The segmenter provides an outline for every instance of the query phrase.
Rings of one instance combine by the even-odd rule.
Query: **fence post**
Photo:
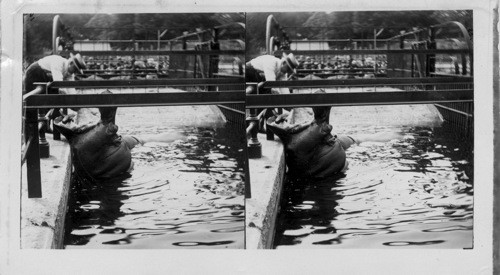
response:
[[[53,128],[52,130],[53,140],[61,140],[61,134],[57,129]],[[47,121],[47,127],[50,127],[50,123],[54,120],[49,118]]]
[[[272,116],[272,110],[270,109],[266,109],[266,110],[263,117],[263,128],[266,123],[268,118]],[[270,129],[266,127],[266,139],[269,140],[274,140],[274,133]],[[279,114],[282,114],[282,108],[279,108],[278,111]]]
[[[209,78],[212,78],[216,76],[219,72],[219,56],[217,55],[209,55]],[[210,50],[216,50],[214,51],[220,50],[219,35],[219,30],[215,28],[212,33],[213,37],[213,39],[209,45],[210,45]],[[217,87],[213,86],[209,86],[209,91],[215,91]]]
[[[186,78],[188,77],[187,73],[187,69],[189,69],[189,66],[188,57],[184,57],[185,61],[184,72],[184,76],[182,77]],[[186,50],[187,48],[187,41],[185,37],[183,37],[182,40],[182,50]]]
[[[262,154],[262,146],[258,139],[259,125],[259,116],[258,118],[259,113],[258,109],[254,108],[249,109],[249,115],[246,119],[248,126],[251,126],[250,135],[250,139],[247,146],[247,154],[249,159],[254,158],[261,158]],[[246,90],[246,94],[250,94],[256,92],[252,86],[247,86]]]
[[[27,160],[26,158],[27,172],[28,198],[42,198],[41,181],[40,159],[39,142],[38,119],[38,109],[27,109],[26,114],[26,120],[25,122],[27,126],[26,141],[28,141],[31,137],[31,142],[27,149]]]
[[[248,143],[248,158],[261,158],[262,154],[262,146],[258,139],[259,126],[258,109],[254,108],[253,108],[248,112],[250,113],[248,119],[247,117],[247,121],[249,124],[253,124],[253,126],[250,133],[251,137]]]
[[[435,54],[428,54],[427,57],[426,76],[429,77],[431,76],[432,75],[430,74],[435,72]],[[430,28],[429,31],[429,38],[428,49],[436,49],[435,32],[433,28]]]
[[[461,55],[462,71],[462,75],[466,75],[467,73],[467,62],[465,54],[463,54]],[[455,69],[458,71],[460,70],[457,70],[458,69],[458,63],[457,61],[456,65],[457,69]]]
[[[251,197],[251,180],[250,175],[249,162],[248,157],[245,161],[245,172],[246,170],[245,177],[245,197],[246,199],[250,199]]]
[[[46,131],[46,129],[48,126],[49,119],[44,116],[44,115],[39,113],[38,116],[38,122],[42,124],[40,128],[39,129],[37,125],[37,130],[39,130],[39,148],[40,158],[48,158],[50,155],[50,146],[47,140],[45,135]]]

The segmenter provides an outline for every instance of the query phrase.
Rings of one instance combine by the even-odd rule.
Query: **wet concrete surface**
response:
[[[257,159],[249,159],[251,187],[251,198],[246,199],[246,249],[267,249],[272,247],[275,227],[275,223],[278,212],[279,201],[281,197],[283,180],[285,169],[283,146],[277,137],[276,140],[266,140],[266,134],[259,134],[258,138],[262,145],[262,157]]]
[[[62,248],[64,222],[66,210],[71,170],[70,151],[69,145],[65,140],[59,141],[53,140],[51,135],[46,135],[50,146],[50,157],[41,160],[42,198],[28,198],[26,174],[26,165],[23,165],[22,170],[21,209],[21,248],[35,248],[39,249],[56,248]]]

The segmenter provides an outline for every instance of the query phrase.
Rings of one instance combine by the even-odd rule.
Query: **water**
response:
[[[134,121],[139,121],[146,108],[140,108],[134,112],[127,111],[127,119],[117,115],[117,124],[121,127],[119,132],[123,134],[151,133],[179,131],[188,136],[188,141],[180,141],[168,144],[154,143],[132,149],[135,167],[131,177],[104,182],[97,185],[78,180],[74,180],[70,194],[72,202],[69,209],[66,227],[65,249],[88,248],[244,248],[244,184],[243,155],[244,137],[236,136],[235,126],[227,125],[212,127],[180,123],[166,123],[157,117],[139,124]],[[187,110],[173,111],[169,110],[169,118],[173,121]],[[123,120],[121,125],[119,119]]]
[[[436,129],[413,127],[358,127],[350,130],[347,134],[363,133],[392,130],[402,130],[405,139],[383,143],[367,142],[351,148],[346,152],[351,166],[346,174],[334,179],[317,181],[285,182],[286,188],[278,221],[275,242],[276,249],[300,248],[471,248],[473,234],[473,174],[472,153],[467,144],[454,137],[446,127]]]

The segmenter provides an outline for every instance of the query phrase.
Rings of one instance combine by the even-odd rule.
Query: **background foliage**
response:
[[[183,13],[181,14],[60,14],[60,18],[63,23],[69,30],[74,39],[81,39],[100,40],[104,39],[115,40],[126,40],[135,39],[139,40],[148,39],[157,39],[158,35],[158,31],[162,32],[167,30],[162,39],[170,39],[181,35],[186,32],[192,32],[202,28],[208,28],[233,22],[245,22],[244,14],[240,13],[232,13],[228,14],[218,13],[197,13],[187,14]],[[40,57],[51,53],[52,43],[52,25],[53,19],[56,14],[31,14],[24,17],[24,51],[25,61],[30,62],[35,61],[26,59],[36,59]]]
[[[373,38],[374,30],[384,29],[378,38],[388,38],[399,34],[400,29],[408,31],[415,27],[422,28],[449,21],[458,21],[464,25],[472,33],[472,10],[441,10],[439,11],[366,11],[342,12],[314,12],[290,13],[246,13],[247,29],[247,58],[265,53],[265,37],[266,19],[271,14],[277,19],[281,26],[285,26],[287,31],[292,39],[368,39]]]
[[[158,31],[168,30],[163,39],[169,39],[197,29],[224,24],[230,22],[239,22],[246,23],[246,41],[247,59],[265,52],[265,28],[268,15],[273,14],[280,24],[286,27],[292,38],[298,39],[373,38],[374,30],[384,29],[380,34],[379,38],[387,38],[398,34],[401,29],[410,30],[415,27],[424,27],[448,21],[459,21],[472,33],[472,10],[440,10],[438,11],[379,11],[332,12],[268,13],[238,13],[224,14],[220,13],[166,14],[61,14],[61,20],[68,26],[75,39],[156,39]],[[49,54],[51,50],[52,22],[54,14],[34,14],[25,16],[25,56],[38,57]]]

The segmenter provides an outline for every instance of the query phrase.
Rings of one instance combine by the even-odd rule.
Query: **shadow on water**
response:
[[[462,139],[455,135],[452,129],[445,125],[435,129],[420,127],[403,127],[404,139],[385,143],[366,142],[347,151],[350,167],[346,174],[330,179],[319,180],[305,179],[286,179],[276,231],[274,247],[279,249],[290,248],[385,248],[390,247],[472,248],[473,200],[473,155],[472,140]],[[370,129],[355,129],[350,134],[355,135],[355,131],[374,132],[381,131],[383,127],[374,127]]]
[[[282,211],[279,216],[277,223],[277,228],[274,244],[285,245],[291,245],[300,244],[299,237],[311,234],[327,234],[336,233],[336,229],[330,222],[335,219],[338,214],[335,208],[338,206],[337,200],[341,198],[334,188],[337,180],[345,175],[341,175],[335,178],[318,181],[313,181],[305,179],[288,179],[285,185],[281,207]],[[295,233],[284,235],[285,230],[291,230]]]
[[[176,142],[169,144],[153,144],[134,148],[132,154],[135,168],[128,177],[93,184],[74,175],[70,193],[70,203],[66,225],[65,248],[244,248],[244,192],[243,149],[245,137],[241,137],[235,134],[235,126],[227,125],[219,127],[184,127],[175,130],[183,133],[188,136],[187,142]]]

